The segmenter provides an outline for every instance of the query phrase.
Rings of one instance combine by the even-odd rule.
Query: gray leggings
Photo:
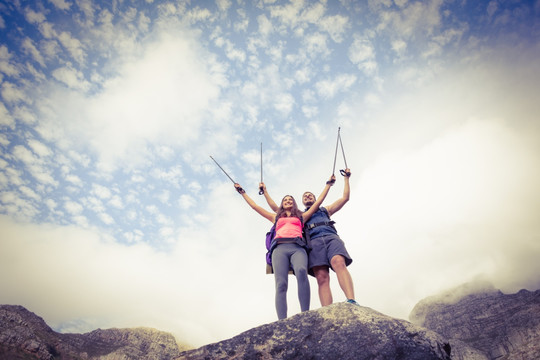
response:
[[[305,249],[295,243],[280,244],[272,251],[272,263],[275,279],[276,294],[275,297],[275,303],[278,319],[283,319],[287,317],[287,299],[288,277],[289,268],[292,267],[298,283],[298,295],[301,311],[305,311],[309,310],[310,302],[310,288],[307,270],[308,258]]]

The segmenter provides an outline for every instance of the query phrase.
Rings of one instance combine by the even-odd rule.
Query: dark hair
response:
[[[296,202],[293,196],[289,195],[285,195],[282,199],[281,203],[276,215],[276,220],[282,217],[286,217],[286,212],[284,208],[283,207],[283,200],[287,197],[291,197],[291,198],[293,202],[293,206],[291,210],[291,215],[292,217],[296,217],[303,221],[302,214],[304,213],[300,210],[299,210]]]

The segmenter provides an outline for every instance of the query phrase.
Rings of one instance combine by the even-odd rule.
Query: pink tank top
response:
[[[291,238],[302,237],[302,228],[301,220],[296,217],[282,217],[278,219],[276,227],[276,238]]]

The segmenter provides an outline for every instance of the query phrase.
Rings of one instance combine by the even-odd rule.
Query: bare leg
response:
[[[318,290],[321,306],[331,305],[333,302],[329,281],[330,283],[329,266],[315,266],[313,268],[314,274],[317,280],[318,286]]]
[[[345,295],[348,299],[355,299],[353,281],[352,283],[352,278],[346,266],[344,257],[340,255],[335,255],[331,260],[332,269],[336,272],[339,284]]]

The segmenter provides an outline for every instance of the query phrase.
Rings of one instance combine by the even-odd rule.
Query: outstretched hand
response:
[[[341,175],[345,177],[350,178],[351,174],[351,172],[349,168],[348,168],[344,170],[340,170]]]
[[[329,185],[331,186],[335,183],[336,179],[335,175],[331,175],[330,179],[325,183]]]
[[[235,182],[234,186],[238,193],[242,194],[246,192],[245,191],[241,186],[240,184],[236,183]]]

